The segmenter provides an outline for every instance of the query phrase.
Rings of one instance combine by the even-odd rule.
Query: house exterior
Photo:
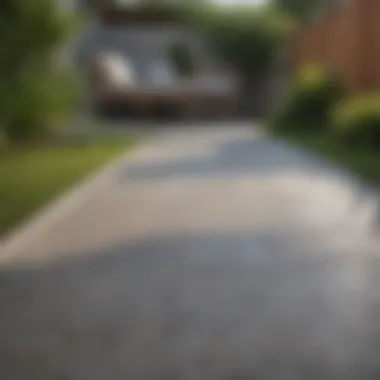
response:
[[[120,4],[105,2],[99,4],[98,19],[88,26],[75,44],[75,61],[86,77],[93,107],[104,112],[121,112],[128,110],[142,117],[151,115],[160,110],[165,110],[183,117],[233,115],[237,105],[239,89],[237,77],[234,72],[220,63],[210,52],[196,33],[185,26],[177,23],[165,12],[140,7],[137,3]],[[192,74],[181,75],[174,66],[168,53],[174,44],[180,44],[187,47],[193,64]]]

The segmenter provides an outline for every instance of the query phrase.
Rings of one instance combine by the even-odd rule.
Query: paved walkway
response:
[[[52,221],[24,239],[15,252],[3,252],[4,261],[0,269],[0,378],[5,380],[84,380],[159,379],[166,380],[325,379],[377,379],[380,375],[380,276],[379,246],[374,239],[376,198],[343,173],[307,155],[254,133],[249,125],[226,125],[163,130],[136,153],[100,178],[96,185]]]

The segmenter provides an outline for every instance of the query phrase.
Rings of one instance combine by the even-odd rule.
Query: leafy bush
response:
[[[8,116],[5,131],[6,137],[11,141],[20,141],[38,139],[43,139],[52,136],[58,132],[61,125],[75,110],[77,106],[79,98],[79,93],[75,78],[70,73],[53,71],[51,72],[42,71],[37,73],[34,69],[32,75],[27,75],[19,79],[15,84],[12,92],[8,94],[8,99],[6,104],[8,111]]]
[[[339,100],[343,94],[343,90],[338,81],[324,68],[318,65],[304,65],[296,74],[285,97],[285,100],[275,115],[272,123],[274,127],[283,130],[297,130],[324,129],[328,126],[330,110]]]
[[[376,149],[380,148],[380,94],[369,94],[355,97],[342,101],[335,107],[332,113],[332,121],[333,129],[339,139],[346,144],[367,149]]]

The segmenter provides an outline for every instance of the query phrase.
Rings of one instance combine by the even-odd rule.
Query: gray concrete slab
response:
[[[376,235],[377,197],[346,173],[313,157],[254,132],[249,124],[224,124],[162,129],[131,158],[127,158],[100,180],[94,190],[79,198],[58,218],[20,242],[16,252],[4,252],[0,272],[0,379],[12,380],[183,379],[274,379],[377,379],[380,375],[380,307],[380,246]]]

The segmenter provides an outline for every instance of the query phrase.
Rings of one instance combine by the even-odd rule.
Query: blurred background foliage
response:
[[[75,109],[77,97],[76,83],[69,68],[59,62],[62,57],[60,53],[64,46],[72,35],[78,32],[78,22],[73,14],[62,11],[57,1],[47,0],[2,0],[0,6],[0,122],[5,138],[13,141],[33,138],[46,133],[52,125],[54,119],[68,117]]]

